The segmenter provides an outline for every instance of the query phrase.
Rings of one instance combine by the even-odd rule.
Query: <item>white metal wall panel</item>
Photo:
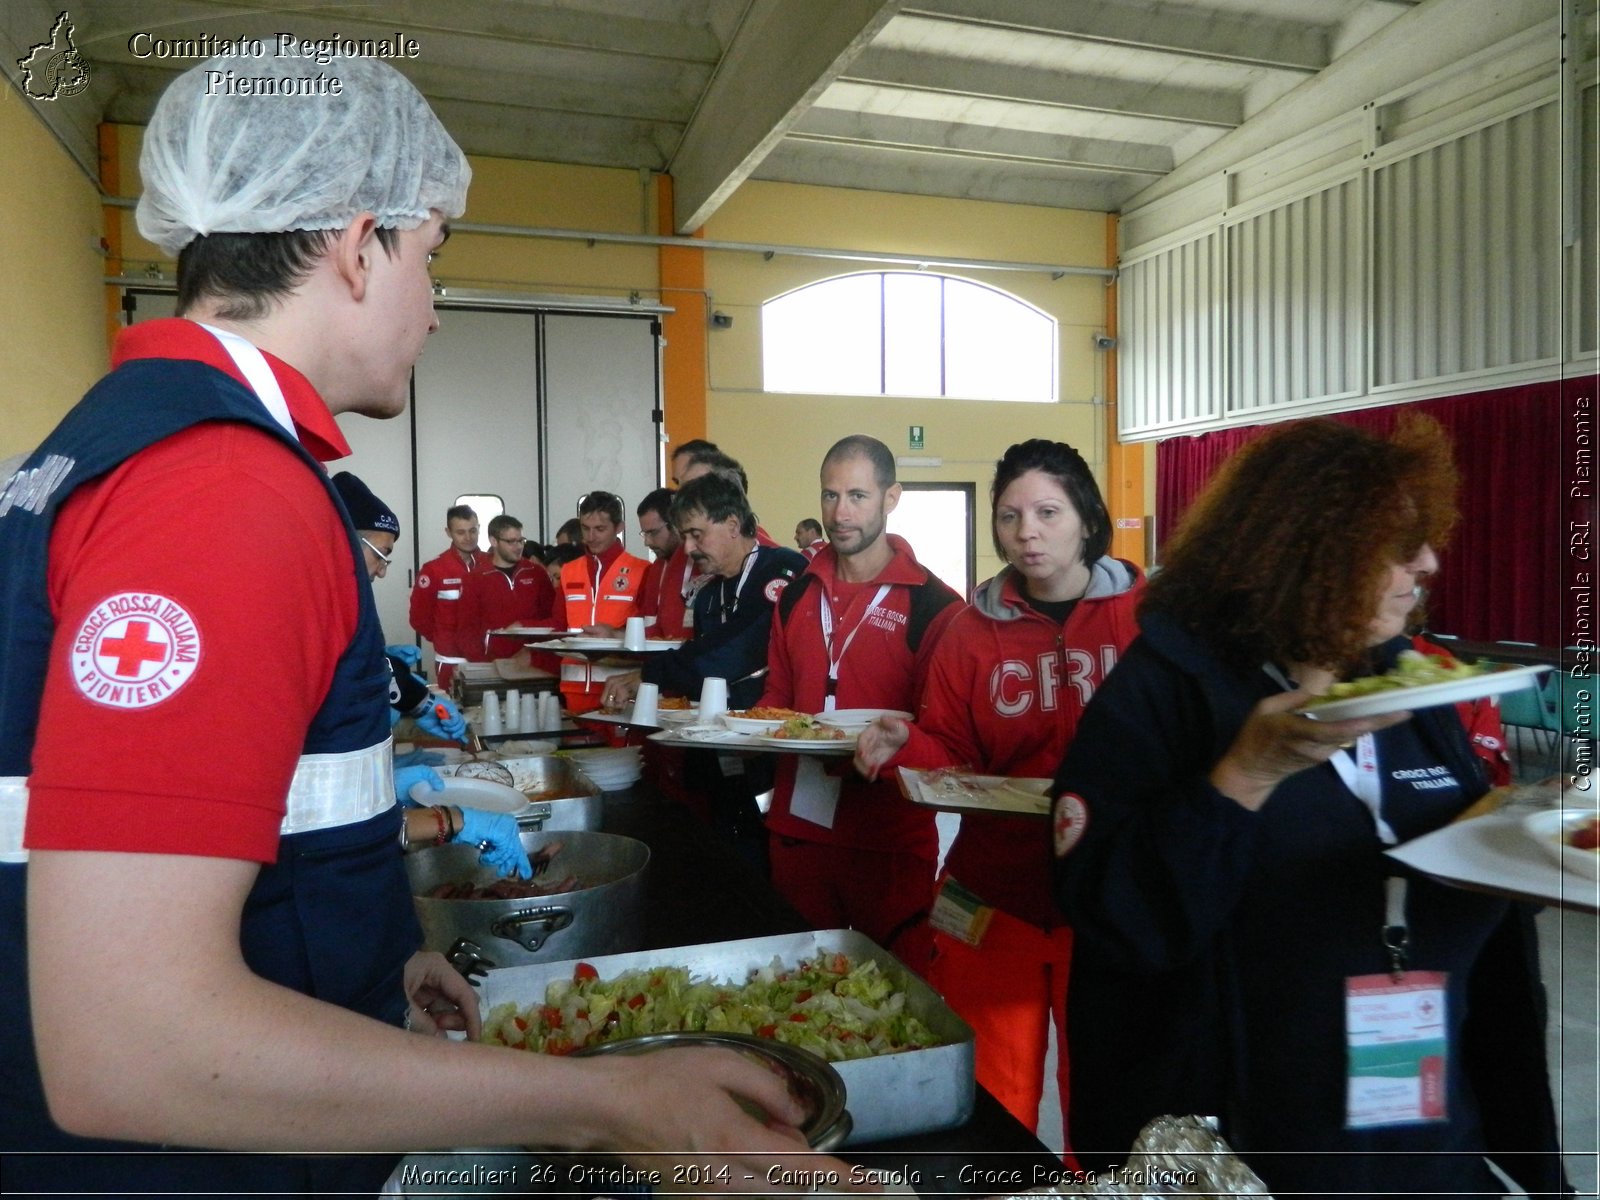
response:
[[[1550,102],[1377,168],[1373,173],[1373,388],[1554,359],[1558,355],[1561,335],[1560,140],[1559,105]]]
[[[575,515],[580,496],[597,489],[613,492],[624,501],[624,543],[630,552],[647,559],[649,553],[639,540],[634,510],[639,500],[659,485],[661,447],[653,414],[657,408],[657,340],[651,318],[553,315],[544,316],[545,532],[550,539],[562,522]]]
[[[1227,227],[1228,355],[1227,410],[1231,414],[1353,394],[1362,387],[1362,339],[1364,298],[1362,184],[1357,177]]]
[[[1118,355],[1122,370],[1118,409],[1119,435],[1159,429],[1175,429],[1211,421],[1221,415],[1218,400],[1221,384],[1219,234],[1213,233],[1124,267],[1119,276],[1119,330],[1123,332]]]
[[[1576,260],[1573,271],[1576,295],[1571,297],[1571,310],[1576,324],[1570,345],[1574,355],[1595,355],[1600,348],[1600,312],[1596,309],[1600,296],[1600,193],[1600,135],[1600,90],[1592,86],[1582,91],[1579,149],[1579,240],[1571,252]]]

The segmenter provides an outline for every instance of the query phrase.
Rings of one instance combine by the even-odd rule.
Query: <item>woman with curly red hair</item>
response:
[[[1055,782],[1053,891],[1077,934],[1069,1000],[1072,1146],[1086,1167],[1123,1154],[1143,1121],[1167,1111],[1218,1114],[1233,1145],[1277,1194],[1501,1193],[1484,1156],[1503,1151],[1501,1166],[1531,1193],[1563,1190],[1543,1048],[1543,1006],[1529,912],[1506,901],[1393,873],[1383,849],[1448,824],[1488,789],[1453,708],[1348,720],[1313,720],[1300,709],[1337,680],[1387,671],[1410,644],[1404,633],[1455,517],[1451,449],[1437,424],[1417,418],[1384,440],[1329,421],[1298,422],[1267,434],[1226,463],[1176,533],[1140,607],[1140,635],[1090,703]]]

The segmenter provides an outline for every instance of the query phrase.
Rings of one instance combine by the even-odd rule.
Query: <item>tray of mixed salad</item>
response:
[[[1343,720],[1453,704],[1537,686],[1537,676],[1551,669],[1546,666],[1503,666],[1466,663],[1407,650],[1400,653],[1395,667],[1387,673],[1335,683],[1325,695],[1314,698],[1300,711],[1319,720]]]
[[[679,1029],[709,1030],[752,1034],[803,1047],[832,1062],[844,1080],[855,1127],[847,1145],[958,1126],[970,1118],[974,1101],[974,1047],[972,1031],[925,982],[913,975],[892,955],[856,931],[833,929],[490,970],[481,984],[485,1042],[538,1052],[565,1053],[600,1042]]]

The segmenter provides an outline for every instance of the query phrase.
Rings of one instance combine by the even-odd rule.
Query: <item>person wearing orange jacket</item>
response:
[[[462,619],[461,602],[468,578],[488,561],[478,547],[479,523],[475,511],[467,505],[455,505],[448,510],[446,530],[452,545],[421,568],[411,595],[409,617],[414,630],[434,645],[437,681],[442,688],[449,689],[456,665],[467,660],[467,650],[461,645]]]
[[[579,520],[586,554],[561,568],[559,600],[568,626],[596,636],[610,636],[621,630],[628,618],[639,614],[640,596],[648,568],[647,562],[624,551],[621,542],[623,507],[620,498],[611,493],[597,490],[586,495],[579,504]],[[582,659],[567,658],[562,663],[561,691],[569,713],[589,712],[599,706],[606,679],[615,671]]]

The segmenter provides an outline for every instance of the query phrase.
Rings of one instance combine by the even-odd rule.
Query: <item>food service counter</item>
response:
[[[652,852],[645,883],[644,947],[649,950],[799,932],[809,928],[799,915],[734,851],[681,806],[659,797],[645,779],[628,791],[605,794],[602,831],[642,840]],[[960,1127],[845,1148],[837,1156],[884,1181],[889,1194],[911,1191],[928,1196],[984,1196],[1016,1191],[1060,1180],[1062,1162],[979,1085],[971,1118]],[[427,1170],[510,1170],[518,1178],[536,1177],[546,1182],[539,1192],[583,1197],[635,1191],[618,1162],[584,1155],[508,1156],[465,1153],[454,1155],[414,1155],[409,1161]],[[435,1188],[413,1185],[406,1194],[440,1194]],[[804,1155],[795,1157],[794,1170],[805,1170]]]

